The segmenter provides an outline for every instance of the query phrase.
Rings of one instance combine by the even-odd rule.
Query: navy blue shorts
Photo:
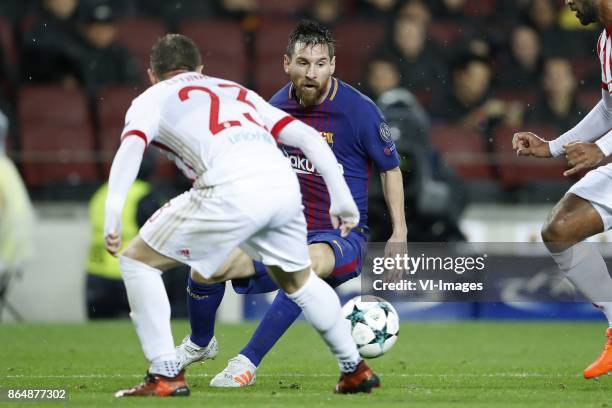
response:
[[[336,287],[360,274],[367,249],[367,236],[363,233],[353,230],[346,238],[341,238],[339,230],[330,230],[328,231],[313,231],[308,233],[308,244],[321,243],[326,243],[332,248],[335,258],[335,266],[333,272],[324,280],[333,287]],[[259,262],[254,262],[255,271],[255,275],[249,278],[232,280],[232,284],[236,293],[243,294],[251,294],[266,293],[274,291],[278,289],[277,285],[271,279],[264,265]]]

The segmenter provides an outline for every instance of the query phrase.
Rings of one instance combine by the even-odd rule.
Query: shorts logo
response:
[[[389,125],[385,122],[381,122],[379,126],[379,135],[382,140],[386,143],[391,143],[393,142]]]
[[[189,259],[190,257],[190,253],[189,249],[185,248],[183,249],[181,249],[178,251],[180,256],[184,258]]]

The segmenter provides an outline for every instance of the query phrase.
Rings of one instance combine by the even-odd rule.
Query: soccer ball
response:
[[[351,333],[360,354],[364,358],[376,358],[388,352],[395,343],[399,332],[399,318],[395,309],[390,303],[381,298],[372,296],[357,296],[346,303],[342,309],[344,317],[351,322]]]

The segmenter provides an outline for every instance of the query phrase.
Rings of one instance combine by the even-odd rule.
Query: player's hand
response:
[[[563,173],[566,176],[570,176],[575,174],[584,169],[595,167],[597,165],[604,159],[604,154],[596,143],[578,142],[572,142],[563,146],[565,150],[565,154],[568,164],[571,168]]]
[[[121,236],[116,234],[110,233],[112,234],[108,234],[105,238],[105,246],[107,251],[112,255],[116,257],[117,257],[120,249],[121,249],[122,245]]]
[[[517,156],[530,156],[540,158],[549,158],[553,156],[550,151],[549,142],[530,132],[519,132],[514,134],[512,142],[513,149],[517,151]]]
[[[360,216],[357,207],[352,198],[343,205],[337,207],[332,203],[329,211],[333,229],[340,229],[342,237],[347,237],[350,231],[358,225]]]
[[[385,245],[384,256],[386,258],[392,258],[394,259],[398,256],[403,258],[408,252],[407,237],[405,233],[399,234],[394,233],[389,239]],[[396,267],[392,270],[388,270],[384,280],[387,282],[399,282],[403,278],[404,270]]]

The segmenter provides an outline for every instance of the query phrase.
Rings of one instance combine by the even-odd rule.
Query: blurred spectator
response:
[[[19,313],[7,302],[6,298],[11,279],[20,274],[26,264],[31,258],[34,252],[33,239],[34,212],[23,182],[15,166],[5,152],[5,146],[9,125],[7,117],[0,111],[0,319],[2,315],[2,311],[5,307],[19,320]]]
[[[312,2],[308,2],[308,6],[302,14],[301,18],[306,19],[313,20],[323,24],[331,28],[340,19],[341,13],[341,7],[340,0],[313,0]]]
[[[426,26],[421,21],[409,18],[400,18],[394,22],[390,45],[385,45],[374,55],[393,55],[399,65],[401,76],[401,86],[413,92],[420,91],[430,92],[438,85],[444,84],[447,76],[444,63],[440,55],[439,49],[435,43],[426,40]]]
[[[500,72],[495,85],[504,89],[535,89],[538,85],[540,80],[542,60],[541,49],[538,34],[535,30],[527,26],[518,26],[512,32],[510,38],[510,50],[509,61],[500,65]]]
[[[399,0],[358,0],[356,4],[357,8],[357,13],[362,17],[374,19],[379,20],[390,20],[393,16],[393,12]]]
[[[443,20],[461,23],[467,23],[470,21],[470,17],[466,15],[465,8],[466,0],[433,0],[431,1],[433,13],[437,21]]]
[[[193,0],[138,0],[137,9],[142,13],[157,19],[161,19],[165,20],[171,30],[176,31],[181,20],[188,19],[202,19],[214,16],[215,12],[214,6],[212,1]],[[117,5],[113,4],[114,8]]]
[[[363,92],[373,100],[376,100],[379,96],[385,92],[399,87],[401,78],[400,71],[395,59],[391,56],[382,54],[375,57],[368,62],[364,84]]]
[[[551,58],[546,61],[544,65],[542,84],[542,94],[538,104],[526,114],[526,121],[533,123],[552,125],[558,129],[559,134],[563,133],[570,129],[581,120],[586,111],[588,111],[579,106],[576,96],[577,82],[574,76],[570,62],[564,58]]]
[[[110,85],[138,85],[141,81],[139,66],[137,61],[126,49],[115,42],[116,32],[114,11],[108,1],[90,0],[83,0],[79,12],[79,28],[81,35],[79,58],[80,77],[84,86],[89,93],[93,95],[99,88]]]
[[[433,114],[435,118],[442,121],[480,128],[487,132],[498,120],[511,125],[520,123],[522,119],[522,106],[517,103],[508,103],[491,97],[491,70],[488,61],[477,55],[469,53],[461,53],[453,60],[451,85],[438,95],[433,105]]]
[[[582,38],[571,35],[571,33],[562,29],[559,24],[559,10],[558,3],[554,0],[531,0],[527,10],[527,18],[538,32],[545,57],[550,56],[583,56],[591,53],[593,45],[589,43],[589,47],[585,49]]]
[[[216,0],[215,3],[216,14],[220,17],[233,19],[237,20],[241,20],[256,13],[259,7],[257,0]]]
[[[78,0],[42,0],[33,17],[32,29],[24,34],[21,52],[21,72],[25,81],[46,82],[61,82],[68,86],[75,85],[79,77],[78,66],[79,44],[79,39],[75,22],[75,14],[78,4]]]
[[[406,220],[409,224],[409,240],[417,242],[443,242],[465,240],[459,228],[459,219],[466,205],[466,197],[463,184],[456,176],[436,155],[431,146],[430,139],[430,126],[428,117],[416,98],[407,89],[397,88],[383,93],[376,102],[390,126],[391,134],[401,159],[400,167],[404,175],[405,211],[411,216]],[[390,227],[386,213],[384,198],[381,192],[379,180],[373,180],[371,184],[369,206],[370,224],[377,227],[371,230],[371,241],[381,240],[389,234]]]
[[[395,12],[395,18],[398,19],[408,18],[420,21],[426,26],[430,24],[432,19],[431,12],[424,0],[406,0],[398,5]]]

